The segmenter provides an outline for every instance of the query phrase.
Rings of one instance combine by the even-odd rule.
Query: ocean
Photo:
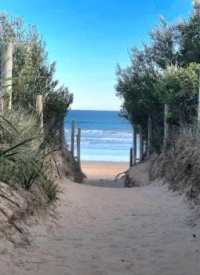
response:
[[[129,162],[130,149],[132,146],[132,138],[133,133],[132,126],[125,120],[119,116],[119,112],[115,111],[103,111],[71,110],[68,114],[65,119],[65,134],[67,143],[70,149],[71,125],[71,121],[74,120],[75,122],[76,129],[81,128],[81,160],[90,161],[102,161],[125,162]]]

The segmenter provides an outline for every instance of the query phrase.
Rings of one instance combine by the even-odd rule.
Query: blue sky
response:
[[[72,109],[109,110],[119,110],[121,102],[115,95],[114,85],[116,84],[115,67],[118,62],[123,68],[129,64],[128,51],[133,45],[141,46],[141,41],[148,39],[148,31],[155,27],[158,22],[158,16],[162,14],[170,22],[174,21],[179,17],[187,17],[191,8],[191,0],[124,0],[56,0],[0,0],[0,11],[6,10],[9,16],[19,15],[23,17],[25,23],[29,23],[37,26],[39,32],[47,44],[47,48],[50,62],[57,61],[57,69],[55,77],[60,81],[60,84],[65,84],[74,95],[74,101]]]

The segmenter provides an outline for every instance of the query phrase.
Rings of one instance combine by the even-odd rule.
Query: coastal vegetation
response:
[[[199,94],[200,50],[200,1],[194,1],[192,10],[188,19],[178,19],[175,23],[170,23],[161,16],[159,25],[149,32],[149,43],[142,42],[144,48],[140,49],[134,46],[129,52],[130,60],[130,64],[127,68],[122,68],[118,64],[116,70],[117,81],[116,86],[116,93],[123,101],[121,109],[121,115],[125,118],[134,126],[140,125],[142,128],[143,137],[152,147],[152,151],[161,154],[153,161],[151,172],[152,178],[159,177],[164,177],[171,185],[173,189],[186,189],[190,197],[198,197],[199,192],[198,167],[200,151],[199,150],[199,104],[198,99]],[[148,123],[150,117],[152,124],[152,131],[151,140],[148,140]],[[166,141],[165,130],[166,125],[169,130]]]
[[[35,197],[31,200],[35,202],[36,207],[41,203],[46,204],[56,199],[59,189],[55,181],[55,170],[59,173],[55,156],[55,152],[65,153],[65,160],[69,162],[71,158],[62,150],[65,146],[64,141],[64,133],[63,128],[64,118],[69,110],[70,106],[73,101],[73,94],[70,93],[67,87],[58,85],[58,81],[54,79],[54,75],[56,68],[55,62],[49,63],[44,41],[39,34],[35,26],[26,25],[21,17],[13,17],[11,20],[5,11],[0,16],[0,50],[7,43],[12,43],[13,49],[12,90],[12,108],[9,108],[9,98],[8,89],[5,89],[7,79],[1,78],[0,99],[1,103],[0,118],[0,180],[17,190],[21,188],[29,191]],[[37,94],[41,95],[44,101],[43,118],[43,124],[41,128],[41,118],[36,109],[36,99]],[[3,56],[1,54],[1,73],[4,67],[2,60]],[[68,171],[69,176],[71,171]]]
[[[200,23],[200,3],[196,0],[193,5],[193,9],[187,21],[180,19],[174,23],[170,23],[160,16],[160,25],[155,27],[155,29],[149,32],[149,44],[143,42],[143,49],[139,49],[135,46],[129,51],[131,65],[124,69],[117,65],[116,71],[117,79],[116,90],[117,96],[123,99],[123,103],[121,109],[121,115],[127,119],[134,125],[140,124],[143,128],[143,132],[145,139],[147,136],[147,131],[148,117],[151,116],[153,123],[153,127],[158,130],[153,132],[163,136],[164,119],[169,124],[170,128],[181,127],[187,125],[192,124],[197,116],[198,90],[198,77],[200,58],[200,35],[199,31]],[[167,115],[163,120],[164,108],[165,103],[170,108]]]

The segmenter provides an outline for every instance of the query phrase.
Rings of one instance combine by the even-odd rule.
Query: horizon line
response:
[[[71,109],[68,111],[108,111],[113,112],[111,111],[116,112],[120,112],[120,110],[104,110],[96,109],[98,110],[92,109]]]

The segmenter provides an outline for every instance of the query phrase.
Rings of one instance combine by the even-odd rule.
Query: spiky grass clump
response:
[[[37,119],[34,114],[27,113],[21,109],[7,112],[4,116],[0,116],[0,179],[9,185],[16,188],[20,186],[28,190],[32,189],[33,185],[37,185],[44,194],[50,201],[55,200],[58,189],[53,180],[51,169],[51,153],[53,150],[48,145],[40,128],[37,123]]]

